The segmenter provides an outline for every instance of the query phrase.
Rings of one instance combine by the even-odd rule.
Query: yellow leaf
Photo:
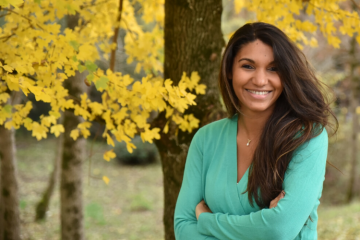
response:
[[[10,98],[10,95],[7,93],[1,93],[0,96],[0,104],[1,102],[6,103],[8,98]]]
[[[163,130],[163,131],[165,134],[168,133],[169,127],[169,122],[167,122]]]
[[[41,115],[40,119],[41,117],[41,123],[43,126],[50,127],[51,124],[56,124],[56,120],[55,116],[50,116],[42,117]]]
[[[36,140],[41,140],[42,138],[46,138],[47,136],[48,128],[42,125],[41,125],[37,122],[33,122],[32,132],[32,136],[34,136],[38,139]]]
[[[110,161],[112,159],[116,157],[116,155],[113,151],[113,149],[110,150],[104,153],[103,157],[106,161]]]
[[[103,176],[103,178],[102,178],[104,182],[108,185],[110,180],[107,176]]]
[[[57,138],[60,134],[61,133],[65,132],[64,131],[64,129],[63,125],[59,124],[52,126],[50,130],[51,133],[55,133],[54,134]]]
[[[106,134],[107,138],[107,143],[108,145],[112,145],[114,148],[115,144],[114,146],[114,141],[113,140],[109,134]]]
[[[18,8],[17,6],[23,3],[23,0],[0,0],[0,6],[6,7],[10,4],[16,8]]]
[[[358,33],[358,37],[357,35],[356,40],[360,46],[360,33]]]
[[[29,118],[25,118],[23,122],[24,122],[24,127],[29,131],[33,130],[32,129],[32,124],[33,120]]]
[[[238,13],[240,12],[243,7],[245,7],[245,0],[234,0],[235,12]]]
[[[136,148],[136,147],[133,143],[127,142],[126,145],[128,152],[131,153],[134,151],[132,150]]]
[[[356,109],[356,112],[359,116],[360,114],[360,107],[359,105]]]
[[[200,85],[197,85],[195,89],[196,93],[196,94],[200,94],[204,95],[205,94],[206,86],[207,85],[202,84],[198,84]]]
[[[5,66],[2,66],[5,71],[9,72],[13,72],[14,68],[8,65],[3,65]]]
[[[85,139],[89,136],[90,136],[90,131],[87,129],[81,129],[81,131],[80,129],[81,133]]]
[[[71,131],[70,136],[71,137],[72,137],[74,141],[79,137],[79,130],[77,129],[75,129]]]

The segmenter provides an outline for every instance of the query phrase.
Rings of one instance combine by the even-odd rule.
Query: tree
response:
[[[14,129],[6,129],[4,126],[0,125],[0,187],[1,191],[0,202],[0,239],[3,240],[12,239],[16,240],[21,239],[20,234],[21,225],[20,227],[19,206],[19,201],[17,171],[17,165],[15,143],[15,133]],[[20,99],[19,95],[14,93],[11,99],[13,101],[8,101],[9,106],[16,105]]]
[[[356,172],[357,166],[358,144],[359,124],[359,120],[357,110],[359,106],[359,91],[360,81],[359,77],[355,75],[355,71],[360,65],[359,59],[357,59],[356,51],[357,47],[354,37],[351,40],[349,52],[350,62],[349,76],[351,83],[350,109],[352,116],[352,122],[351,145],[351,155],[350,164],[351,168],[350,173],[349,183],[346,195],[346,202],[349,203],[352,201],[355,195],[354,188],[356,176],[357,170]]]
[[[19,204],[18,187],[17,174],[17,170],[15,152],[15,144],[14,131],[13,129],[9,130],[3,127],[5,126],[0,126],[0,148],[1,170],[1,214],[2,230],[0,238],[5,240],[9,239],[20,240],[20,231]]]
[[[60,185],[61,205],[61,239],[77,239],[79,240],[84,239],[83,218],[82,184],[82,166],[85,159],[85,153],[86,143],[85,138],[81,136],[75,140],[71,137],[71,131],[77,128],[78,125],[84,122],[84,120],[81,116],[77,116],[72,112],[67,109],[64,113],[64,120],[63,124],[65,129],[64,133],[63,150],[61,162],[61,181]],[[64,86],[68,91],[71,96],[79,98],[81,94],[86,93],[87,88],[84,82],[85,76],[76,71],[75,75],[64,81]],[[79,20],[79,15],[75,14],[67,17],[67,22],[68,28],[74,30]]]
[[[46,213],[48,210],[52,194],[53,194],[54,190],[59,178],[60,169],[60,165],[63,151],[63,142],[64,134],[60,134],[59,138],[57,139],[56,150],[54,161],[54,166],[53,170],[50,175],[46,189],[44,191],[40,200],[36,206],[35,211],[35,221],[37,221],[44,220],[46,217]]]
[[[189,74],[193,71],[198,71],[200,77],[207,86],[207,94],[199,98],[196,106],[190,108],[187,112],[193,114],[196,118],[200,119],[200,127],[225,116],[219,100],[219,94],[217,90],[217,84],[218,70],[220,65],[221,51],[224,46],[224,42],[221,29],[222,0],[199,0],[195,1],[165,0],[165,52],[164,77],[179,81],[178,76],[183,72]],[[177,133],[177,127],[171,126],[168,134],[162,133],[160,140],[155,141],[160,152],[164,177],[164,197],[165,201],[164,212],[165,239],[174,239],[173,221],[175,204],[181,185],[185,162],[186,157],[190,142],[194,133],[184,132]],[[166,125],[166,115],[162,112],[154,122],[154,126],[161,128]]]

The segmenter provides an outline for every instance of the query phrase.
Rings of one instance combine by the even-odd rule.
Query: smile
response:
[[[249,90],[247,89],[245,90],[253,94],[260,95],[265,95],[271,92],[272,91],[259,91]]]

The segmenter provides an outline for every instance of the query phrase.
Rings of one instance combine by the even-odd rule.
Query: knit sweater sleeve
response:
[[[186,161],[182,185],[177,201],[175,210],[174,221],[175,236],[177,240],[189,240],[193,239],[200,240],[216,240],[217,238],[210,236],[206,233],[202,234],[198,231],[198,222],[195,213],[195,209],[197,205],[203,198],[204,194],[202,176],[203,148],[203,143],[202,128],[195,135],[190,145]]]
[[[279,201],[277,207],[270,209],[265,209],[245,215],[233,215],[225,213],[204,213],[200,214],[197,225],[197,229],[200,234],[212,236],[222,240],[231,239],[249,239],[253,240],[258,239],[263,239],[286,240],[293,239],[298,235],[308,218],[315,204],[322,189],[324,179],[328,145],[328,137],[325,128],[322,133],[301,146],[296,150],[286,172],[283,185],[286,193],[285,197]],[[198,203],[201,199],[200,194],[196,200]]]

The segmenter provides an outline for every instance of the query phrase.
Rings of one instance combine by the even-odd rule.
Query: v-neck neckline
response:
[[[244,182],[243,179],[248,177],[249,167],[250,169],[251,163],[249,166],[246,170],[243,175],[240,179],[241,180],[237,181],[238,177],[238,148],[237,141],[238,125],[238,121],[239,115],[237,112],[233,118],[233,124],[236,126],[233,126],[234,131],[231,131],[231,134],[235,133],[233,134],[236,136],[231,136],[231,139],[234,139],[235,144],[234,151],[236,152],[231,155],[234,156],[235,156],[235,161],[231,161],[234,162],[235,162],[235,167],[232,169],[235,169],[235,181],[237,186],[242,185],[240,183]]]

